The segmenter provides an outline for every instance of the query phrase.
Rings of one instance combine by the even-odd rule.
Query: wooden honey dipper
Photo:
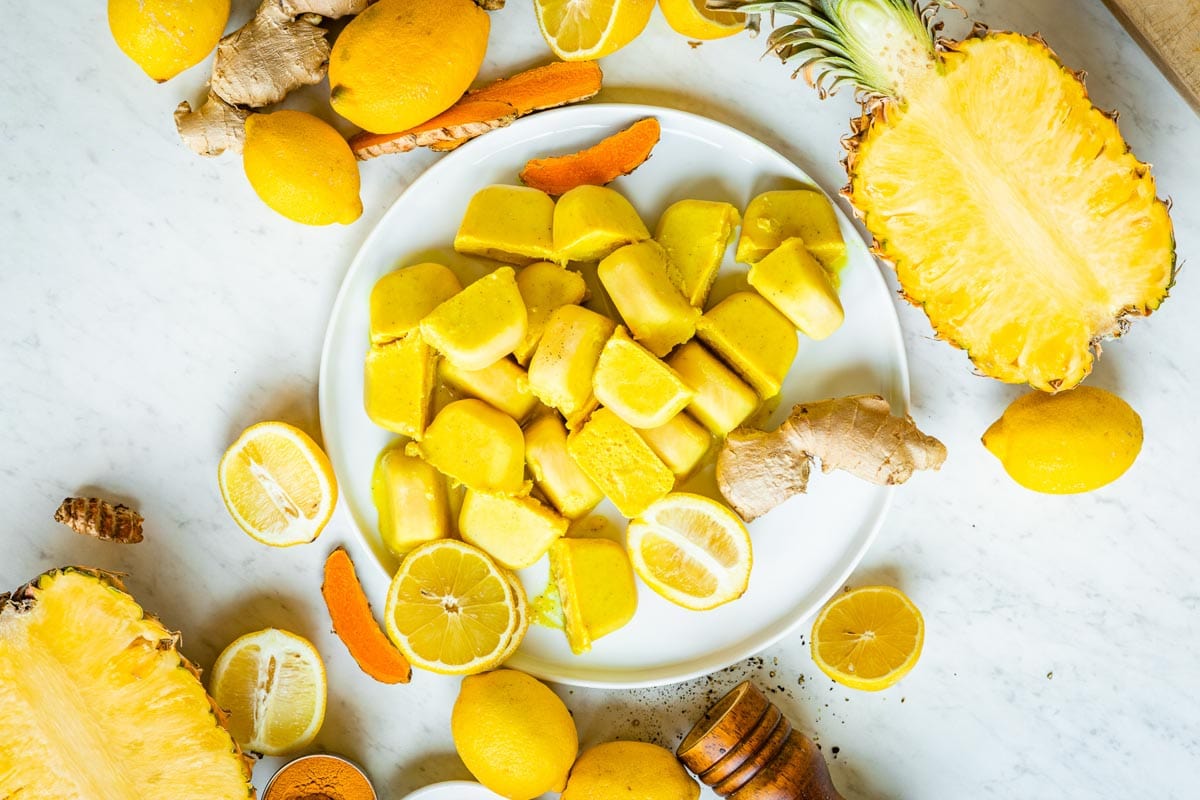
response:
[[[719,795],[730,800],[844,800],[833,785],[825,760],[812,741],[794,729],[791,723],[761,691],[748,681],[740,684],[706,712],[684,739],[675,753],[681,762]]]

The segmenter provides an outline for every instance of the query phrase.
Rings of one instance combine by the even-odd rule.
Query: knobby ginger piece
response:
[[[461,101],[449,109],[428,121],[409,130],[395,133],[379,134],[364,131],[350,138],[350,147],[360,161],[387,154],[407,152],[420,147],[429,147],[441,142],[472,138],[497,128],[508,125],[518,117],[516,109],[508,103],[491,101]]]
[[[797,405],[782,426],[771,434],[742,427],[730,434],[717,460],[717,477],[720,491],[733,508],[747,521],[762,515],[795,494],[805,492],[811,459],[820,459],[823,472],[841,470],[878,485],[894,485],[906,482],[918,470],[939,470],[946,457],[946,449],[940,441],[921,432],[910,417],[893,417],[888,402],[877,395],[861,395]]]
[[[105,541],[111,541],[121,543],[137,543],[143,540],[142,529],[143,517],[135,511],[122,504],[112,504],[98,498],[69,497],[65,499],[56,511],[54,516],[55,520],[69,527],[78,533],[95,537]]]
[[[230,105],[214,94],[210,93],[203,104],[195,111],[187,101],[180,103],[174,114],[177,129],[185,144],[197,154],[205,156],[216,156],[228,151],[241,153],[245,138],[245,121],[252,112]]]
[[[525,184],[556,196],[582,185],[604,185],[633,171],[648,159],[661,134],[660,124],[656,118],[647,118],[635,122],[629,127],[602,140],[589,148],[567,155],[530,160],[519,175]]]

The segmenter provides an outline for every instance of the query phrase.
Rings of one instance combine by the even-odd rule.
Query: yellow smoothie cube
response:
[[[553,240],[559,261],[598,261],[624,245],[643,241],[651,238],[648,230],[629,201],[615,190],[603,186],[583,185],[568,191],[560,197],[554,209],[553,222]]]
[[[421,321],[420,330],[423,338],[456,366],[466,370],[477,370],[489,366],[512,352],[523,341],[527,326],[527,312],[516,283],[514,271],[509,267],[501,267],[470,285],[453,297],[442,303]]]
[[[481,256],[511,264],[522,265],[541,260],[558,260],[554,250],[553,231],[555,204],[550,196],[534,188],[524,186],[494,185],[480,190],[472,197],[454,240],[454,249],[461,253]]]
[[[697,336],[741,375],[755,390],[763,400],[778,395],[798,349],[797,338],[793,324],[766,300],[755,292],[734,293],[706,313],[697,324]]]
[[[675,476],[634,429],[618,417],[609,409],[601,407],[595,411],[581,428],[571,433],[568,438],[568,451],[580,467],[616,506],[623,515],[631,518],[640,514],[654,502],[668,494],[674,486]]]
[[[636,339],[656,356],[663,357],[676,345],[693,337],[700,310],[692,306],[668,276],[666,251],[654,241],[647,241],[619,249],[600,263],[598,269],[600,279],[609,296]]]
[[[516,496],[467,490],[459,517],[459,531],[463,540],[483,550],[508,569],[522,569],[535,564],[568,529],[569,521],[530,496]]]
[[[527,330],[524,338],[514,351],[517,360],[522,366],[527,365],[541,339],[547,321],[555,310],[565,305],[582,303],[587,294],[586,281],[581,274],[549,262],[538,262],[527,266],[516,273],[516,281],[527,310]]]
[[[576,519],[587,514],[604,498],[603,493],[579,467],[569,453],[567,446],[567,431],[562,421],[555,414],[547,414],[531,422],[524,430],[526,462],[538,488],[561,514],[571,519]]]
[[[662,425],[651,429],[642,429],[638,431],[651,448],[679,479],[689,476],[703,461],[708,454],[712,443],[712,436],[708,429],[695,420],[685,412],[681,412]]]
[[[442,473],[470,489],[480,491],[515,494],[524,490],[524,439],[519,425],[509,416],[480,400],[466,399],[453,402],[441,410],[429,426],[421,442],[410,442],[405,451],[410,455],[420,456]]]
[[[692,396],[692,391],[675,371],[631,338],[624,328],[619,326],[602,350],[593,377],[593,391],[598,402],[612,410],[622,420],[636,428],[654,428],[665,423],[686,407]]]
[[[801,238],[814,257],[828,270],[835,271],[845,263],[846,250],[836,214],[830,202],[824,194],[814,189],[768,191],[754,198],[745,211],[741,233],[736,252],[736,261],[753,265],[790,238]]]
[[[364,375],[364,405],[366,413],[375,424],[390,431],[418,439],[425,433],[434,386],[436,354],[422,339],[418,332],[413,332],[397,341],[371,345],[365,360]]]
[[[524,420],[534,410],[538,401],[530,389],[526,372],[511,359],[503,358],[480,370],[463,370],[446,360],[441,361],[438,371],[442,380],[462,395],[481,399],[520,422]]]
[[[706,426],[715,436],[724,436],[742,424],[758,407],[759,399],[753,388],[698,342],[690,341],[676,350],[667,361],[695,393],[686,410]]]
[[[422,319],[439,305],[459,292],[462,288],[458,279],[450,269],[440,264],[429,262],[405,267],[386,274],[375,283],[370,296],[370,338],[372,343],[381,344],[403,337],[418,327]]]
[[[529,383],[534,395],[545,404],[557,410],[566,418],[568,427],[575,428],[597,404],[592,391],[592,379],[600,353],[616,326],[613,321],[599,314],[576,305],[565,305],[554,311],[547,323],[541,340],[530,362],[529,369]]]
[[[668,257],[668,273],[672,281],[694,307],[703,308],[720,268],[725,252],[740,222],[740,215],[737,209],[729,203],[688,199],[676,202],[665,210],[659,221],[654,238],[666,250]]]
[[[450,528],[448,495],[445,477],[422,459],[406,454],[401,446],[394,445],[385,449],[377,460],[372,483],[372,495],[378,514],[380,536],[388,550],[397,556],[402,556],[422,543],[450,536]]]
[[[844,312],[837,293],[826,270],[810,253],[801,239],[792,237],[750,268],[748,278],[750,285],[781,312],[803,333],[813,339],[825,339],[840,327],[844,320]]]
[[[637,588],[631,563],[623,545],[605,538],[562,538],[550,547],[550,574],[559,596],[564,618],[564,628],[572,651],[576,654],[588,653],[594,641],[621,628],[633,618],[637,608]]]

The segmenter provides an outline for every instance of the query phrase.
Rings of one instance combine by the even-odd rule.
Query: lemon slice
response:
[[[508,639],[497,663],[504,663],[518,650],[528,630],[531,620],[528,597],[523,585],[518,577],[510,571],[505,571],[505,575],[513,592],[515,613],[508,633]]]
[[[564,60],[584,60],[597,59],[610,54],[627,45],[640,34],[647,24],[654,6],[654,0],[533,0],[539,25],[546,41],[558,57]]]
[[[741,596],[747,588],[752,564],[752,550],[749,534],[743,522],[727,507],[706,497],[685,493],[673,493],[652,504],[641,516],[631,521],[627,533],[627,546],[634,569],[650,588],[671,602],[692,610],[706,610],[731,601]]]
[[[325,668],[319,654],[310,642],[300,636],[278,629],[269,628],[239,637],[222,652],[212,670],[209,690],[216,703],[229,713],[228,728],[235,741],[245,750],[272,756],[288,755],[307,746],[314,740],[324,721],[327,692]]]
[[[225,505],[235,522],[250,536],[267,545],[282,547],[310,542],[318,536],[329,520],[337,501],[337,485],[329,459],[316,443],[301,430],[284,422],[263,422],[248,428],[227,450],[219,463],[218,480]]]
[[[894,587],[872,586],[854,590],[836,597],[823,608],[814,623],[811,635],[812,656],[818,667],[833,680],[848,687],[868,691],[878,691],[890,687],[906,675],[918,661],[923,645],[924,627],[921,613],[908,597]]]
[[[660,7],[669,25],[677,32],[691,39],[708,40],[723,38],[736,34],[745,28],[746,22],[744,14],[726,11],[715,11],[707,9],[705,0],[659,0]]]
[[[512,585],[504,570],[481,550],[458,540],[439,540],[417,547],[406,556],[392,581],[386,602],[385,619],[388,635],[414,666],[442,674],[473,674],[496,667],[507,655],[506,650],[521,626],[513,620],[520,614]]]

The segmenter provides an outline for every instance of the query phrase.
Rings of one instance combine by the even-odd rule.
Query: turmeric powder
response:
[[[299,758],[284,766],[269,783],[262,800],[377,800],[377,796],[365,774],[353,764],[337,756],[319,754]]]

